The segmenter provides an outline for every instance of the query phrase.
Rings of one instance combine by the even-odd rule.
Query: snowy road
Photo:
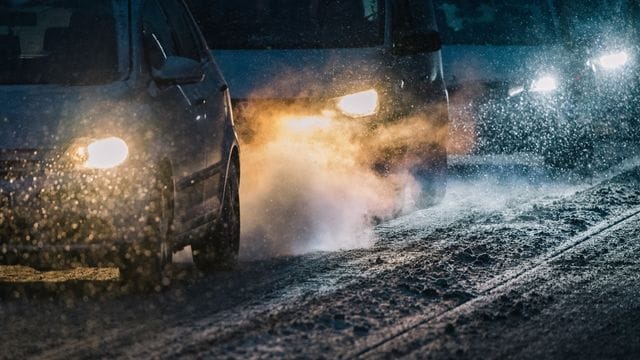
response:
[[[519,171],[520,175],[481,170],[451,179],[449,193],[441,207],[416,212],[375,227],[375,245],[371,248],[242,261],[239,271],[203,276],[187,265],[176,266],[178,280],[163,294],[134,294],[120,289],[110,270],[86,270],[42,275],[18,268],[4,268],[0,274],[1,358],[35,357],[48,359],[102,357],[145,358],[204,357],[315,357],[336,358],[409,356],[419,358],[588,357],[616,354],[626,357],[640,352],[637,296],[638,244],[640,200],[640,169],[633,163],[585,181],[569,179],[547,180],[540,171]]]

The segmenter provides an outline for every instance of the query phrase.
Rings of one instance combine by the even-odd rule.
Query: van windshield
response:
[[[286,49],[313,48],[345,48],[370,47],[381,45],[384,40],[384,31],[383,0],[233,0],[189,0],[189,5],[209,44],[211,49]]]
[[[521,0],[517,1],[503,0],[477,1],[461,0],[437,0],[435,4],[437,21],[445,44],[474,45],[537,45],[559,43],[559,35],[555,28],[552,14],[546,0]]]
[[[78,85],[107,83],[121,78],[122,69],[120,69],[118,58],[118,46],[115,14],[121,6],[116,6],[116,0],[94,0],[90,1],[78,0],[0,0],[0,84],[55,84]]]

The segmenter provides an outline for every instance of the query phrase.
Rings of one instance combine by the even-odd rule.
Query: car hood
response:
[[[339,96],[373,87],[380,80],[383,61],[383,50],[378,48],[360,48],[356,49],[313,49],[291,50],[235,50],[213,51],[214,56],[230,86],[233,99],[283,99],[321,97],[325,98]]]
[[[524,81],[531,80],[543,74],[552,74],[560,71],[567,58],[563,46],[497,46],[457,45],[444,45],[442,53],[445,79],[449,87],[457,87],[469,83],[512,83],[519,86]]]
[[[99,86],[81,86],[69,87],[45,85],[34,85],[32,86],[0,86],[0,101],[3,105],[0,109],[0,149],[10,150],[31,149],[37,150],[44,149],[55,149],[65,143],[78,136],[86,136],[96,129],[97,118],[109,112],[108,108],[113,108],[118,99],[124,99],[128,89],[122,85]]]

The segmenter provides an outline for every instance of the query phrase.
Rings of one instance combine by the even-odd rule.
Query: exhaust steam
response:
[[[311,251],[325,251],[365,247],[373,244],[373,227],[378,223],[414,208],[414,200],[420,193],[420,187],[408,170],[413,162],[419,161],[423,157],[420,150],[407,154],[407,149],[427,149],[446,129],[433,129],[425,119],[414,118],[381,126],[373,127],[360,119],[347,120],[327,111],[319,111],[317,116],[299,115],[311,112],[307,107],[296,108],[291,105],[261,103],[244,107],[236,125],[241,145],[241,198],[242,226],[241,257],[254,259],[271,256],[300,254]]]

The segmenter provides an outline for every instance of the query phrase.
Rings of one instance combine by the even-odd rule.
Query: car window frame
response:
[[[200,35],[195,26],[194,20],[188,8],[183,1],[177,0],[156,0],[163,10],[169,27],[174,38],[173,39],[177,46],[177,56],[188,58],[204,64],[208,59],[208,53]],[[198,56],[197,59],[184,53],[182,38],[177,28],[175,22],[171,20],[177,17],[181,17],[186,27],[186,33],[190,36]],[[179,13],[175,13],[171,11],[165,5],[165,3],[172,3],[177,6]]]
[[[151,69],[155,67],[150,58],[149,50],[146,43],[147,39],[147,36],[153,36],[153,40],[159,46],[165,61],[168,56],[178,56],[175,41],[169,24],[163,9],[158,0],[145,0],[141,8],[141,22],[143,42],[142,51],[146,65]],[[153,6],[158,13],[154,15],[160,16],[164,26],[169,32],[166,34],[160,34],[158,29],[153,28],[149,29],[146,28],[147,24],[148,6]],[[160,37],[158,35],[166,35]],[[168,38],[164,38],[167,34]]]

